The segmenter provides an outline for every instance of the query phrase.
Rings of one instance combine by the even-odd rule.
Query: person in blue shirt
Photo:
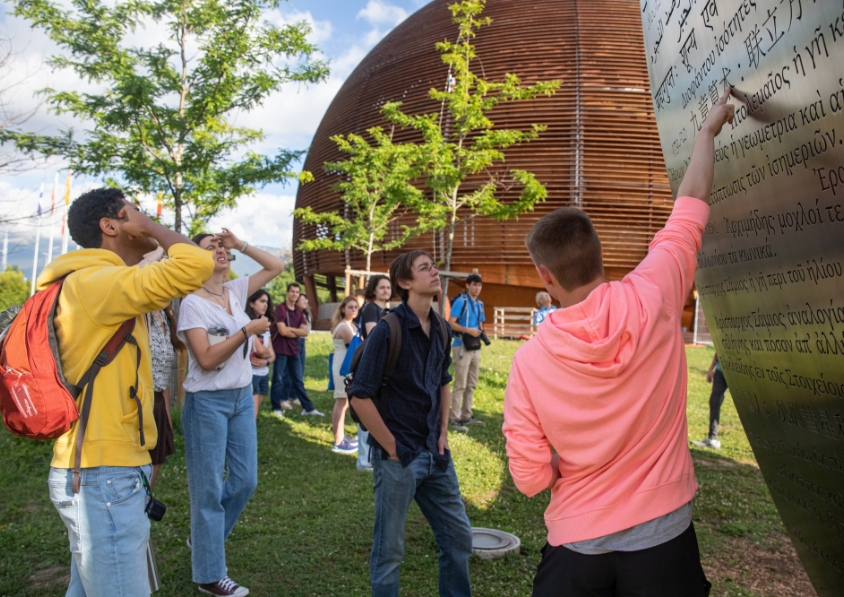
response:
[[[441,293],[441,282],[432,258],[426,251],[415,250],[397,258],[390,267],[391,282],[402,303],[392,311],[400,326],[402,343],[395,369],[384,386],[384,369],[389,352],[390,332],[388,322],[382,318],[370,332],[352,382],[347,390],[352,407],[369,434],[375,493],[375,523],[370,565],[372,597],[397,597],[399,593],[399,572],[404,553],[403,539],[407,514],[411,501],[415,500],[431,526],[439,547],[439,597],[471,597],[469,562],[472,552],[472,534],[448,444],[448,421],[450,398],[451,330],[432,308],[434,297]],[[371,400],[380,393],[380,406]]]
[[[556,309],[556,307],[552,305],[552,297],[547,291],[541,291],[536,294],[536,302],[538,309],[534,314],[533,321],[534,326],[537,327],[545,320],[548,315]]]
[[[478,299],[482,288],[482,277],[478,274],[472,274],[466,278],[466,290],[457,297],[452,304],[448,320],[455,337],[454,342],[454,387],[452,393],[451,411],[449,419],[452,429],[466,431],[466,425],[483,425],[484,423],[473,416],[472,409],[473,395],[478,382],[481,341],[464,342],[463,337],[467,335],[477,339],[482,333],[485,319],[483,302]]]

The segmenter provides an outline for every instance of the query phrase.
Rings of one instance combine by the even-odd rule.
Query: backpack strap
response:
[[[141,446],[145,444],[143,428],[143,415],[141,402],[137,393],[139,382],[138,378],[141,355],[140,347],[132,334],[135,326],[135,319],[133,318],[124,322],[118,329],[97,356],[94,362],[86,372],[76,386],[77,394],[81,392],[82,388],[86,388],[77,428],[73,474],[72,479],[72,492],[79,494],[81,483],[80,475],[82,447],[87,424],[90,414],[94,383],[96,377],[101,369],[111,363],[125,344],[129,343],[134,345],[137,349],[137,360],[135,385],[129,391],[130,397],[137,403],[139,419],[140,438]]]
[[[448,348],[448,336],[446,326],[449,325],[443,317],[439,313],[434,310],[434,312],[438,325],[442,339],[442,345],[445,353]]]
[[[468,296],[466,291],[459,293],[458,298],[463,297],[463,304],[460,315],[456,319],[457,323],[462,326],[461,321],[464,315],[466,315],[468,307]],[[468,328],[468,318],[466,322]]]
[[[389,313],[382,318],[387,322],[390,332],[388,354],[383,373],[382,382],[382,387],[386,387],[396,368],[402,347],[402,336],[400,323],[395,313]]]

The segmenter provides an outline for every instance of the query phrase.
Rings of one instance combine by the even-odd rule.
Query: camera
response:
[[[480,338],[486,346],[489,346],[491,343],[485,331],[481,331]]]
[[[145,513],[150,520],[157,521],[161,521],[166,513],[166,506],[161,502],[151,496],[150,496],[145,509]]]

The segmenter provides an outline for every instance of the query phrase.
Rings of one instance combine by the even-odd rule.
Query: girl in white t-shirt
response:
[[[272,347],[270,331],[256,337],[250,359],[252,366],[252,387],[256,420],[264,397],[269,393],[269,364],[275,361],[275,353]],[[274,324],[274,320],[272,300],[266,290],[260,289],[250,296],[247,301],[246,314],[253,320],[266,316],[269,320],[271,329]]]
[[[188,371],[184,386],[186,394],[181,420],[184,437],[190,499],[191,533],[188,542],[192,549],[193,581],[199,584],[200,591],[215,595],[241,596],[249,592],[227,577],[225,541],[257,485],[257,440],[252,393],[252,365],[250,358],[255,336],[269,331],[268,318],[250,319],[245,312],[247,297],[278,275],[285,268],[282,260],[239,239],[225,228],[223,234],[199,234],[192,240],[202,248],[214,252],[215,272],[201,289],[183,300],[179,311],[178,332],[188,347]],[[230,281],[228,251],[238,249],[264,268],[253,275]]]
[[[348,347],[357,331],[356,325],[352,322],[358,314],[359,303],[352,295],[342,301],[332,317],[332,335],[334,346],[333,368],[332,373],[334,381],[334,393],[335,403],[332,415],[332,427],[334,435],[333,451],[340,453],[354,453],[358,448],[357,442],[345,436],[344,427],[345,416],[348,406],[348,399],[345,390],[344,377],[340,373],[341,366],[346,356]]]

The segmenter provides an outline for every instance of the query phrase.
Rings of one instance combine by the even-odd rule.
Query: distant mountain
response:
[[[235,260],[231,263],[233,271],[240,277],[250,275],[260,270],[261,266],[255,261],[249,257],[238,252],[234,251]],[[257,247],[283,259],[287,263],[290,258],[289,251],[274,247],[260,246],[256,245]]]
[[[33,263],[33,254],[35,246],[35,239],[20,235],[9,234],[7,265],[17,267],[23,271],[27,279],[31,278]],[[261,269],[260,265],[251,258],[234,251],[235,259],[232,263],[232,269],[239,276],[249,275]],[[48,249],[49,237],[42,237],[39,244],[39,254],[38,273],[42,270],[45,265]],[[275,247],[260,246],[258,247],[280,257],[286,261],[290,260],[289,251]],[[61,239],[57,233],[53,247],[53,259],[61,253]],[[70,239],[68,250],[71,251],[77,248],[75,243]],[[0,243],[2,243],[2,234],[0,234]]]

